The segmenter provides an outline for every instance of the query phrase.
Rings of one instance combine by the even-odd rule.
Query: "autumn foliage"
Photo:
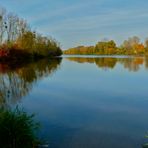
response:
[[[56,56],[60,56],[62,53],[59,43],[55,40],[50,37],[47,37],[40,34],[35,31],[33,31],[26,21],[20,18],[14,14],[12,13],[7,13],[5,9],[1,8],[0,9],[0,58],[10,58],[16,54],[19,58],[23,57],[24,54],[27,55],[32,58],[39,57]]]
[[[127,39],[129,40],[125,40],[119,47],[115,42],[116,41],[111,40],[107,41],[100,41],[94,46],[80,46],[72,48],[69,49],[64,51],[64,54],[71,54],[88,55],[148,55],[148,39],[145,40],[145,43],[141,43],[139,38],[135,36],[133,37]]]

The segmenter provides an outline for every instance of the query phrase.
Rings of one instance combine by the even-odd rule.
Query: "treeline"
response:
[[[23,55],[29,55],[33,57],[42,56],[58,56],[62,54],[62,52],[60,48],[59,43],[55,40],[49,37],[46,37],[40,34],[35,31],[34,32],[25,20],[12,13],[7,13],[7,12],[4,8],[0,8],[0,57],[7,57],[12,56],[12,52],[14,57],[16,55],[13,53],[18,53],[18,52]],[[10,51],[11,49],[11,53]]]
[[[105,41],[100,41],[94,46],[79,46],[74,48],[70,48],[70,49],[64,51],[64,54],[71,54],[88,55],[148,55],[148,39],[146,39],[144,43],[141,42],[139,37],[135,36],[133,37],[131,37],[126,40],[119,46],[117,46],[116,42],[113,40]]]

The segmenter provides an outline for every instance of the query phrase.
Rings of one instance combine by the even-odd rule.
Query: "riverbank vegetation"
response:
[[[69,54],[86,55],[148,55],[148,39],[146,39],[144,43],[141,42],[139,37],[135,36],[133,37],[131,37],[126,40],[119,46],[117,46],[116,42],[113,40],[106,40],[100,41],[94,46],[79,46],[74,48],[70,48],[70,49],[64,51],[64,54]]]
[[[9,60],[19,60],[24,58],[25,59],[35,58],[53,56],[60,56],[62,53],[58,42],[50,37],[46,37],[32,30],[30,26],[28,25],[27,21],[23,19],[12,13],[7,13],[5,9],[4,8],[0,8],[0,61],[4,60],[8,61]]]
[[[13,110],[11,109],[7,109],[1,108],[0,111],[0,147],[3,148],[31,148],[36,147],[41,143],[37,136],[37,131],[39,127],[39,123],[35,122],[34,119],[34,115],[29,115],[25,112],[24,111],[17,108]]]

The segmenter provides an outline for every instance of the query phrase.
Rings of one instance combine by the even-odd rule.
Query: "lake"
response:
[[[148,141],[144,136],[147,134],[148,130],[148,57],[112,56],[65,56],[62,58],[43,60],[19,67],[0,64],[0,97],[1,95],[0,103],[5,106],[15,106],[17,105],[23,107],[27,112],[36,114],[36,120],[41,123],[41,130],[39,134],[40,137],[49,143],[50,148],[141,148],[142,144]]]

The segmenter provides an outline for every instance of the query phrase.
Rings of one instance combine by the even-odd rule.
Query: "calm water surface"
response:
[[[63,59],[59,59],[45,60],[23,66],[18,68],[14,67],[13,68],[6,65],[0,65],[0,97],[1,95],[0,103],[4,105],[19,105],[21,106],[30,113],[36,113],[36,120],[40,121],[42,126],[40,134],[40,137],[49,142],[51,148],[141,148],[141,145],[148,140],[143,137],[147,134],[148,128],[148,58],[140,57],[78,57],[63,57]]]

